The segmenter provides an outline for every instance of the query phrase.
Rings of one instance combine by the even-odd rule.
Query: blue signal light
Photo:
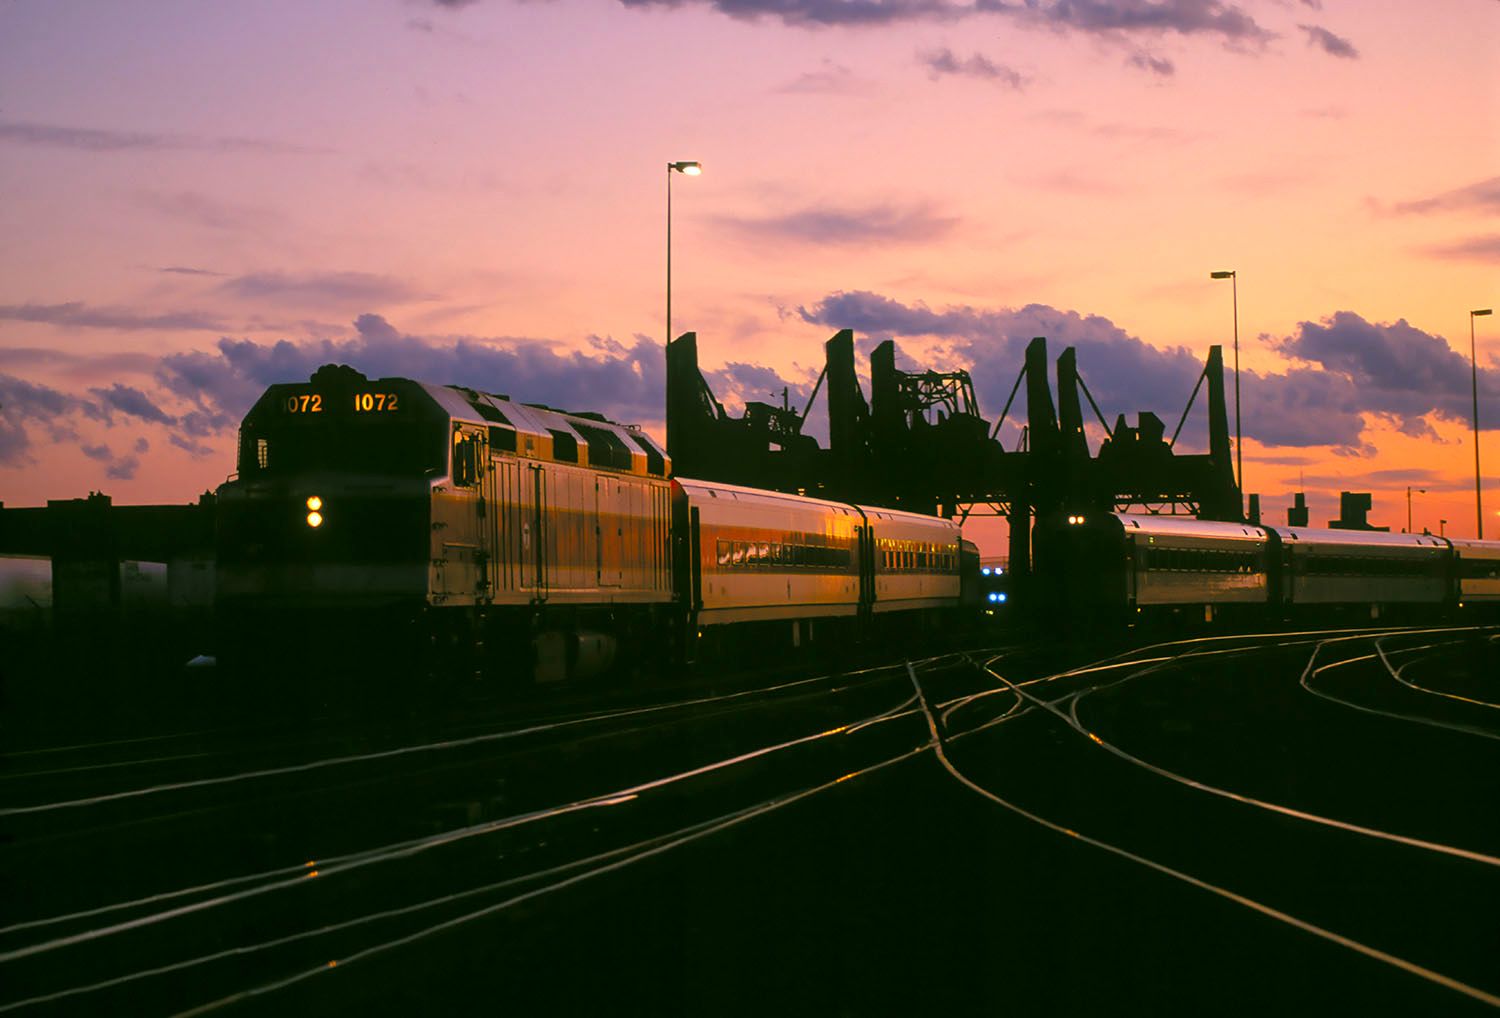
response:
[[[1005,602],[1007,599],[1007,594],[1003,592],[993,595],[995,599],[999,602]]]
[[[991,568],[987,567],[982,567],[981,571],[982,575],[987,576],[992,574]]]
[[[988,600],[993,603],[998,602],[1002,599],[1000,594],[994,592],[990,592],[988,596]]]

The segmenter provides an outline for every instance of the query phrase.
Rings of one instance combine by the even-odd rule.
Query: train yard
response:
[[[377,714],[315,698],[247,716],[182,709],[148,726],[86,738],[13,737],[0,790],[7,909],[0,932],[0,1008],[5,1013],[433,1012],[475,1003],[527,1012],[588,1009],[664,1013],[830,1010],[847,1013],[1010,1006],[1047,1014],[1099,1009],[1254,1011],[1327,1005],[1392,1013],[1458,1013],[1500,1006],[1493,902],[1500,899],[1500,721],[1496,629],[1455,626],[1224,634],[1122,648],[972,647],[924,659],[773,676],[760,673],[593,696],[516,699],[477,694]]]

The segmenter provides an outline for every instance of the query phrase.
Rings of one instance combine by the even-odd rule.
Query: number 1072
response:
[[[395,411],[398,407],[398,395],[394,393],[374,393],[367,392],[354,395],[354,411],[359,412]]]

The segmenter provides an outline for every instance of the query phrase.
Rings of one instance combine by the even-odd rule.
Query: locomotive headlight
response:
[[[319,496],[314,495],[307,498],[305,503],[308,510],[315,512],[321,510],[323,503]]]
[[[307,514],[306,521],[308,526],[312,528],[319,528],[323,522],[323,517],[318,511],[312,511]]]

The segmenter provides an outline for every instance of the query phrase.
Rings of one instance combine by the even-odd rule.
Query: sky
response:
[[[1233,343],[1233,293],[1210,270],[1237,272],[1245,482],[1272,521],[1305,489],[1317,524],[1337,516],[1339,490],[1374,492],[1373,521],[1401,529],[1411,485],[1414,527],[1472,537],[1475,527],[1468,312],[1500,302],[1500,0],[267,0],[243,5],[171,0],[0,0],[0,501],[15,507],[102,490],[121,503],[189,502],[233,472],[237,421],[267,384],[303,379],[327,361],[608,414],[661,435],[667,161],[701,160],[702,176],[672,178],[672,326],[697,331],[705,375],[731,409],[786,387],[801,406],[822,366],[822,341],[852,327],[860,352],[894,338],[904,366],[970,370],[985,416],[997,416],[1032,335],[1077,348],[1081,374],[1108,417],[1148,409],[1174,424],[1210,345]],[[1487,534],[1500,537],[1500,316],[1475,318]]]

